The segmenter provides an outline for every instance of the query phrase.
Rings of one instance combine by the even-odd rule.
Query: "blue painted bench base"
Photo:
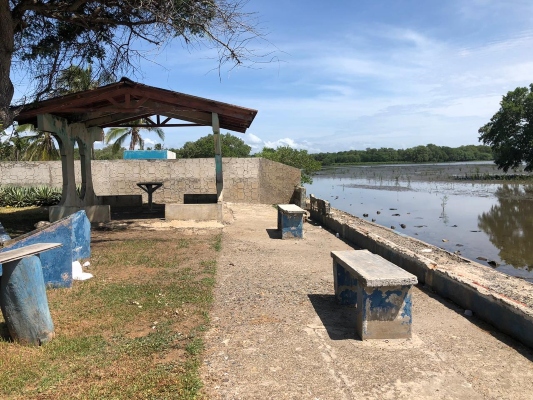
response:
[[[356,332],[362,340],[371,339],[395,339],[411,337],[412,315],[412,304],[411,291],[412,285],[416,283],[416,277],[376,255],[364,250],[348,251],[332,252],[335,296],[339,304],[356,307]],[[381,267],[386,267],[382,273],[374,273]]]
[[[303,218],[306,211],[293,204],[279,204],[278,207],[278,228],[281,232],[282,239],[297,238],[303,238],[304,233],[303,228]]]
[[[3,263],[3,272],[0,282],[0,302],[2,313],[12,339],[17,342],[23,344],[41,345],[51,340],[54,336],[54,325],[50,314],[41,264],[39,257],[35,255],[62,246],[58,243],[44,243],[29,245],[21,248],[0,253],[0,259]]]

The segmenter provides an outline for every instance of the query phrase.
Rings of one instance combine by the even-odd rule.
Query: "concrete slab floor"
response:
[[[464,317],[464,310],[422,288],[414,287],[413,334],[412,339],[360,341],[355,334],[354,309],[339,306],[334,302],[331,250],[348,250],[351,246],[316,225],[304,224],[305,240],[280,240],[276,232],[277,217],[275,208],[267,205],[230,204],[234,218],[233,223],[224,227],[223,247],[218,262],[214,305],[211,315],[211,326],[206,337],[206,351],[202,371],[206,395],[216,399],[533,399],[533,351],[473,317]]]

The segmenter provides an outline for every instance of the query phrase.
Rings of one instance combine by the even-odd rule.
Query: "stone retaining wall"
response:
[[[183,203],[183,194],[216,194],[214,158],[204,159],[154,160],[116,160],[92,161],[92,171],[94,188],[97,195],[134,195],[143,194],[143,201],[147,202],[147,196],[135,183],[144,181],[162,181],[165,185],[153,194],[153,201],[161,203]],[[261,158],[223,158],[224,200],[232,202],[261,203],[269,204],[290,202],[294,187],[300,183],[300,170],[286,165]],[[41,185],[56,187],[62,187],[62,175],[61,164],[58,160],[48,162],[0,162],[0,185],[34,186]],[[76,180],[80,182],[80,164],[76,161]]]

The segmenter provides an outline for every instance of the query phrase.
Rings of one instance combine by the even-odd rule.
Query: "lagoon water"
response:
[[[313,177],[313,183],[306,186],[307,193],[329,201],[331,206],[365,219],[387,227],[394,226],[396,231],[437,246],[451,252],[459,252],[462,256],[507,274],[520,277],[533,283],[533,200],[525,196],[533,190],[527,185],[515,184],[511,185],[476,183],[457,181],[412,180],[407,176],[396,171],[393,179],[383,178],[383,167],[364,167],[352,166],[325,170]],[[450,167],[446,164],[436,165],[435,169]],[[497,266],[490,266],[489,261],[495,262]],[[409,166],[398,166],[403,169]]]

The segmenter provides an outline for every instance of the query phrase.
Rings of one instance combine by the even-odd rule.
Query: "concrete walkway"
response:
[[[343,250],[351,247],[327,231],[309,223],[305,223],[305,240],[279,240],[276,230],[276,210],[270,205],[230,204],[234,214],[234,222],[224,228],[223,248],[218,264],[215,304],[211,314],[212,325],[206,336],[206,353],[202,372],[207,396],[217,399],[533,399],[533,352],[474,317],[465,317],[463,310],[421,288],[415,288],[413,296],[413,337],[409,340],[377,340],[361,342],[355,335],[354,309],[337,306],[334,301],[331,250]]]

